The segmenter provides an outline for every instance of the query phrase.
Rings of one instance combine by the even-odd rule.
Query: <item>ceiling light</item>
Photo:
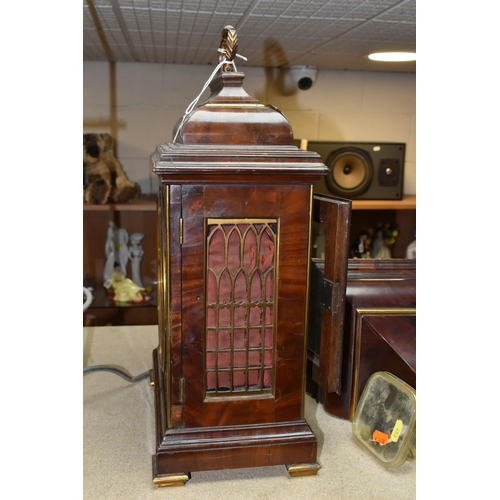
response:
[[[416,61],[416,53],[412,52],[382,52],[380,53],[375,53],[368,55],[369,59],[379,61],[389,61],[393,62],[404,61]]]

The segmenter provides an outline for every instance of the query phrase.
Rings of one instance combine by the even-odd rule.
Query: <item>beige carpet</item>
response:
[[[322,468],[316,476],[290,478],[284,466],[254,468],[192,473],[192,478],[183,487],[157,488],[152,481],[151,457],[154,453],[154,395],[148,379],[133,384],[114,374],[105,372],[93,372],[84,375],[83,391],[84,397],[84,453],[84,500],[123,500],[170,499],[194,500],[227,499],[278,499],[385,500],[416,499],[416,461],[406,462],[399,468],[387,469],[359,445],[352,435],[350,422],[330,416],[308,395],[306,403],[306,417],[319,442],[319,458]],[[84,365],[110,365],[136,376],[152,368],[152,351],[157,345],[157,326],[128,326],[124,327],[85,327],[83,337]]]

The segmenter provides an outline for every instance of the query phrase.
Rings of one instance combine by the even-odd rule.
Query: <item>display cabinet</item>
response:
[[[93,297],[91,305],[84,313],[84,325],[91,326],[158,324],[156,283],[157,279],[157,232],[156,228],[157,194],[142,196],[124,203],[93,204],[83,203],[83,271],[84,285],[91,288]],[[136,232],[144,235],[140,243],[143,251],[139,267],[142,283],[151,290],[151,300],[141,303],[118,304],[109,296],[104,285],[104,271],[108,257],[106,248],[110,223],[117,229],[123,229],[126,241],[122,241],[124,249],[130,248],[130,236]],[[130,258],[125,266],[128,277],[132,276]]]

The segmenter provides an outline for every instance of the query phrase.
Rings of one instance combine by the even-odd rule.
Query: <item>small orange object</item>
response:
[[[372,440],[382,445],[386,445],[390,439],[390,435],[385,433],[378,430],[374,430],[372,437]]]

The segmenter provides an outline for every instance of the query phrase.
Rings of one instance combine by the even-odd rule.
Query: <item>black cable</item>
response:
[[[150,376],[150,372],[149,370],[135,377],[131,377],[126,373],[121,370],[109,366],[101,365],[96,365],[83,368],[83,373],[98,371],[107,371],[115,374],[120,376],[129,382],[135,383],[146,378]]]

